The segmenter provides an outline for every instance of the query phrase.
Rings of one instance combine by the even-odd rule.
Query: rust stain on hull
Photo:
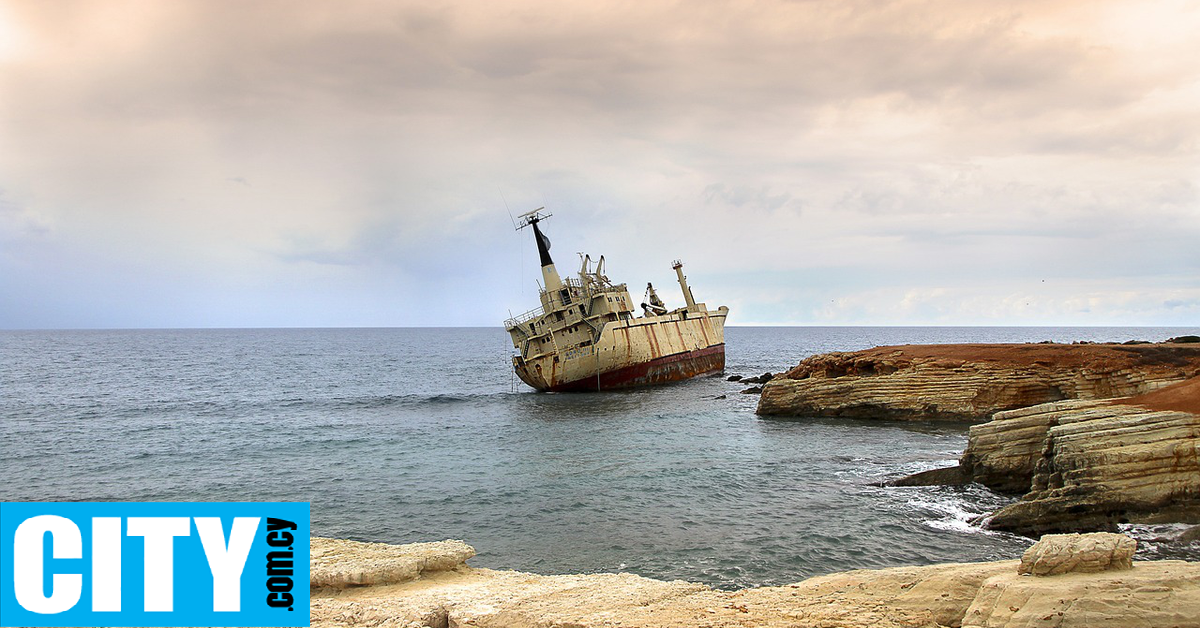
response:
[[[600,374],[596,377],[591,377],[552,386],[544,390],[550,392],[578,392],[616,389],[659,384],[673,382],[724,369],[725,361],[724,344],[703,349],[665,356],[640,364],[630,366]]]

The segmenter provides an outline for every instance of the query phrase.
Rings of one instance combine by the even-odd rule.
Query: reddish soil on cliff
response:
[[[1114,401],[1114,403],[1129,405],[1139,405],[1153,410],[1168,411],[1179,411],[1200,414],[1200,377],[1195,377],[1184,381],[1146,394]]]
[[[794,379],[802,379],[817,371],[824,372],[826,376],[882,374],[909,367],[915,362],[939,362],[951,367],[969,363],[987,363],[995,366],[1016,368],[1038,366],[1067,369],[1092,368],[1111,370],[1142,366],[1163,365],[1200,367],[1200,344],[1178,344],[1158,343],[1133,345],[1115,344],[960,344],[887,346],[859,351],[817,355],[805,360],[782,376]]]

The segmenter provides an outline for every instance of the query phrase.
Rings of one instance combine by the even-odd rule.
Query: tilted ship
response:
[[[724,325],[729,309],[723,305],[714,311],[695,301],[679,261],[673,263],[686,306],[668,311],[651,284],[647,284],[646,301],[641,304],[643,315],[637,317],[626,284],[614,284],[605,276],[603,255],[593,266],[590,257],[581,255],[581,267],[577,277],[561,278],[549,254],[550,243],[537,225],[551,215],[542,208],[521,215],[517,229],[532,226],[539,253],[543,283],[539,295],[542,306],[504,322],[518,353],[512,359],[516,376],[539,392],[594,391],[657,384],[685,379],[725,368]]]

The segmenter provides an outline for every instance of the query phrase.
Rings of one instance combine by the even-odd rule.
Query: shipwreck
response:
[[[538,250],[543,281],[539,291],[540,307],[504,321],[518,354],[511,358],[516,376],[536,390],[554,392],[607,390],[672,382],[725,369],[724,325],[729,308],[722,306],[710,311],[704,303],[696,303],[679,260],[673,264],[686,306],[669,310],[648,282],[641,315],[636,315],[626,284],[613,284],[604,273],[604,256],[593,265],[590,256],[582,255],[578,276],[561,278],[550,255],[550,242],[537,225],[551,215],[540,208],[520,216],[517,230],[532,226]]]

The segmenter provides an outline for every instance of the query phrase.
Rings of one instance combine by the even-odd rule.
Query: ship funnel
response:
[[[562,289],[562,282],[549,253],[550,245],[549,239],[542,233],[538,227],[538,220],[529,222],[533,228],[538,248],[545,289],[550,292],[556,292]]]
[[[544,283],[544,289],[549,292],[554,293],[562,289],[563,285],[560,277],[555,267],[549,252],[550,248],[550,240],[539,230],[538,223],[553,214],[544,213],[544,208],[539,208],[521,215],[518,219],[517,230],[532,225],[539,253]]]
[[[674,270],[676,271],[679,284],[680,284],[683,295],[689,310],[694,310],[696,305],[690,289],[687,283],[686,278],[682,271],[682,264],[680,260],[675,260],[673,266]]]

